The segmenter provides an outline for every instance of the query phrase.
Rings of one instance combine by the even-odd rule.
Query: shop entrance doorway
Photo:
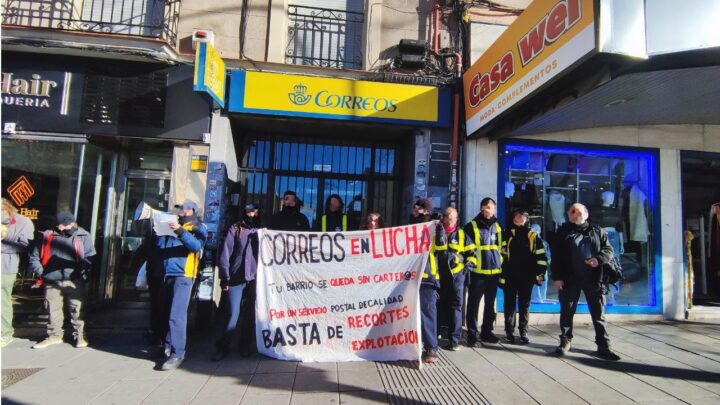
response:
[[[239,181],[240,205],[255,203],[260,205],[264,220],[281,209],[280,203],[285,190],[295,191],[303,203],[302,211],[308,218],[311,226],[319,221],[324,212],[326,199],[333,194],[338,194],[344,202],[344,211],[348,216],[349,227],[356,230],[363,222],[368,212],[377,211],[383,216],[386,225],[399,225],[400,186],[398,153],[395,145],[377,142],[357,142],[289,137],[248,136],[242,143],[239,162],[240,175]]]
[[[681,152],[681,179],[684,227],[684,247],[686,267],[688,299],[695,305],[705,305],[720,306],[720,224],[718,220],[720,200],[720,154],[716,153],[694,152]]]
[[[138,204],[143,201],[156,209],[163,211],[169,211],[168,203],[171,174],[165,171],[147,170],[128,170],[126,174],[125,198],[123,203],[122,228],[120,237],[121,243],[117,263],[117,283],[116,298],[121,301],[143,301],[149,298],[147,290],[138,290],[135,286],[136,277],[141,263],[133,257],[143,239],[150,231],[151,225],[150,221],[133,221],[133,215]]]

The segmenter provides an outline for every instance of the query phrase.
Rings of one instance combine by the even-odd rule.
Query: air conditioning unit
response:
[[[192,35],[192,49],[195,50],[197,46],[197,44],[202,42],[207,43],[214,46],[214,33],[212,30],[204,29],[194,29]]]

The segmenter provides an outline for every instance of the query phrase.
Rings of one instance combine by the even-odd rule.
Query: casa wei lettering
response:
[[[543,16],[517,43],[517,49],[520,61],[523,67],[527,65],[542,53],[546,46],[555,42],[581,19],[581,0],[560,0],[549,13]],[[468,101],[472,107],[476,107],[498,89],[500,85],[506,82],[515,75],[515,56],[513,50],[508,50],[502,57],[493,64],[489,71],[476,73],[471,80]]]
[[[14,105],[31,107],[50,108],[49,99],[51,90],[57,87],[58,83],[52,80],[45,80],[38,74],[32,74],[30,79],[18,78],[12,73],[6,73],[2,72],[2,83],[0,87],[2,94],[2,103],[8,105]]]

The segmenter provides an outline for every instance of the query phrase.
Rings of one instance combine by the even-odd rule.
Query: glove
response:
[[[229,281],[224,279],[221,279],[219,284],[220,284],[221,289],[225,289],[229,285]]]

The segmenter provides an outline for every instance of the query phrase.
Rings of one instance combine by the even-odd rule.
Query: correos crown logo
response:
[[[298,84],[294,86],[294,92],[288,94],[290,100],[293,104],[300,105],[305,105],[311,100],[312,96],[311,94],[305,94],[307,91],[307,86],[302,84]]]
[[[300,83],[295,85],[292,92],[288,94],[290,101],[294,104],[300,106],[307,105],[314,97],[314,103],[317,107],[324,108],[340,108],[350,110],[377,111],[377,112],[384,111],[392,113],[398,110],[397,99],[390,99],[379,97],[371,97],[333,94],[326,90],[321,90],[314,96],[311,94],[307,94],[308,87]]]

